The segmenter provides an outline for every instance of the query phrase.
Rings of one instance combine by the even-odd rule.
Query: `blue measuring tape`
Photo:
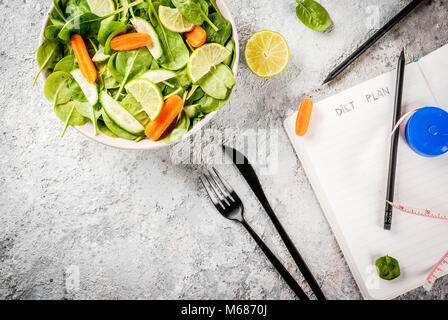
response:
[[[430,157],[436,157],[444,154],[448,152],[448,113],[442,109],[434,107],[424,107],[414,113],[408,122],[406,128],[406,139],[409,145],[414,151],[423,156]]]

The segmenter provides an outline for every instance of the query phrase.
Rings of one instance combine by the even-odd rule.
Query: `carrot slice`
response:
[[[177,95],[173,95],[166,100],[161,114],[156,120],[148,124],[145,131],[146,136],[153,141],[158,141],[165,132],[171,124],[178,116],[182,110],[184,105],[183,99]]]
[[[193,30],[185,34],[187,40],[190,45],[196,48],[201,46],[206,42],[207,36],[206,32],[202,27],[198,26],[196,26]]]
[[[313,107],[313,103],[312,100],[308,99],[304,99],[301,104],[299,110],[297,117],[296,124],[296,134],[299,136],[304,136],[307,132],[309,125]]]
[[[152,39],[150,35],[145,33],[128,33],[130,34],[125,34],[117,36],[112,39],[110,44],[112,49],[116,51],[127,51],[136,49],[150,45],[152,43]]]
[[[97,71],[93,62],[90,57],[84,41],[82,37],[78,34],[74,34],[71,38],[71,42],[74,54],[77,60],[81,72],[88,82],[93,84],[97,79]]]

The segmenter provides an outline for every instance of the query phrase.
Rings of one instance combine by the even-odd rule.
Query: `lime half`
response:
[[[191,80],[195,83],[208,73],[215,66],[221,63],[231,55],[231,52],[223,46],[215,43],[210,43],[212,44],[207,44],[199,48],[193,52],[190,58],[187,69],[188,74]]]
[[[145,79],[137,79],[128,83],[125,88],[142,106],[145,111],[148,115],[151,120],[156,120],[160,115],[162,111],[164,103],[164,100],[161,92],[157,85],[150,81]]]
[[[174,32],[182,33],[191,31],[195,26],[194,24],[189,21],[183,16],[179,10],[164,6],[159,6],[159,16],[162,23],[166,28]]]
[[[115,5],[113,0],[87,0],[87,2],[89,6],[91,11],[95,14],[101,17],[105,16],[114,12],[115,10]],[[113,17],[107,19],[107,20],[111,20],[114,18]]]
[[[246,45],[245,52],[245,56],[246,62],[250,70],[256,75],[260,77],[272,77],[281,73],[286,67],[289,61],[289,50],[287,42],[281,34],[272,31],[264,30],[265,31],[260,31],[251,36]]]

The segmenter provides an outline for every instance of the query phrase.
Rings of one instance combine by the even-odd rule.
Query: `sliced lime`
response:
[[[150,119],[155,120],[159,117],[162,111],[164,103],[164,99],[160,90],[157,85],[150,81],[145,79],[137,79],[128,83],[125,87],[128,92],[140,103]]]
[[[164,6],[159,6],[159,16],[162,23],[166,28],[174,32],[182,33],[191,31],[195,26],[195,25],[186,19],[181,13],[178,9],[168,7]]]
[[[199,48],[193,52],[190,58],[187,69],[188,74],[191,80],[195,83],[208,73],[212,68],[222,62],[231,55],[231,52],[221,45],[214,43],[210,44],[207,44]]]
[[[245,52],[246,63],[251,71],[256,75],[260,77],[271,77],[279,74],[287,67],[289,60],[289,50],[287,42],[281,34],[271,31],[265,30],[255,33],[247,42]]]

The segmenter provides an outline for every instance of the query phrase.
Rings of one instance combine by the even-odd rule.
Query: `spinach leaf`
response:
[[[162,142],[169,144],[175,143],[181,140],[183,137],[188,131],[190,127],[190,120],[185,114],[183,111],[180,117],[176,123],[176,120],[172,126],[167,130],[168,133],[163,136],[160,140]]]
[[[39,76],[44,69],[53,69],[57,61],[62,57],[62,53],[60,44],[56,41],[52,40],[46,40],[39,48],[37,52],[37,60],[39,67],[39,71],[34,80],[33,85],[34,86]]]
[[[211,97],[207,95],[204,95],[202,99],[197,102],[201,105],[203,114],[207,114],[210,113],[219,109],[228,101],[224,100],[218,100]]]
[[[205,94],[203,90],[197,85],[193,85],[191,90],[190,91],[188,96],[186,102],[187,105],[192,104],[197,101],[201,99],[204,95]]]
[[[54,5],[56,13],[57,13],[60,18],[64,21],[66,21],[64,13],[62,0],[53,0]]]
[[[375,264],[378,272],[379,277],[385,280],[392,280],[400,276],[400,268],[399,264],[397,260],[393,258],[388,256],[385,256],[378,259],[377,259]]]
[[[206,21],[215,31],[219,30],[209,18],[208,15],[209,10],[209,6],[206,0],[171,0],[175,6],[182,14],[185,18],[191,22],[196,25],[202,25]]]
[[[216,31],[209,25],[205,25],[203,26],[207,34],[207,43],[217,43],[223,45],[225,45],[227,41],[232,35],[232,27],[231,23],[220,14],[215,12],[215,13],[210,14],[209,18],[220,30]]]
[[[135,50],[120,52],[115,56],[111,56],[110,71],[114,77],[117,76],[116,80],[120,83],[120,87],[116,96],[115,99],[118,99],[124,87],[128,81],[142,74],[147,71],[150,67],[153,59],[148,49],[146,47]]]
[[[46,27],[44,33],[46,39],[51,40],[56,40],[60,39],[58,37],[59,32],[62,30],[63,26],[64,25],[50,25]]]
[[[169,52],[169,54],[165,56],[164,60],[161,64],[162,67],[169,70],[177,70],[181,69],[186,66],[189,60],[189,51],[182,37],[179,33],[173,32],[164,28],[164,27],[159,24],[156,28],[156,30],[160,35],[161,29],[164,29],[166,37],[162,42],[164,47],[164,52]]]
[[[87,0],[68,0],[65,7],[65,16],[70,17],[68,18],[80,15],[91,11],[89,6]],[[62,1],[60,1],[54,0],[54,3],[59,2],[62,6]],[[55,7],[56,9],[56,5],[55,3]]]
[[[87,119],[80,114],[76,109],[76,105],[80,102],[73,101],[68,102],[68,103],[55,106],[54,111],[58,118],[66,124],[63,131],[61,137],[63,137],[69,125],[77,126],[81,126],[87,123]]]
[[[73,79],[72,80],[70,84],[70,88],[73,99],[78,101],[81,102],[88,102],[88,100],[78,83],[78,82]]]
[[[77,62],[75,56],[73,55],[67,55],[67,56],[60,60],[55,66],[53,71],[55,72],[58,71],[63,71],[69,73],[74,70],[78,68]]]
[[[72,96],[70,88],[70,84],[72,80],[72,76],[69,73],[61,71],[53,72],[47,79],[45,83],[44,90],[44,94],[48,101],[52,103],[54,108],[58,104],[65,104],[69,102],[72,98]]]
[[[303,0],[303,2],[297,0],[298,5],[296,9],[296,15],[302,22],[304,24],[311,29],[317,31],[324,31],[330,27],[332,23],[329,15],[325,8],[317,2],[313,0]]]
[[[220,10],[216,2],[216,0],[209,0],[209,1],[214,9],[217,13],[221,14]]]
[[[110,46],[111,40],[118,34],[126,32],[128,28],[127,24],[123,22],[113,21],[102,21],[100,27],[98,34],[98,40],[100,44],[104,46],[104,52],[106,55],[110,55],[114,52]]]
[[[104,122],[99,120],[98,123],[98,128],[100,131],[102,133],[107,136],[114,138],[118,138],[118,136],[113,133],[105,124]]]

